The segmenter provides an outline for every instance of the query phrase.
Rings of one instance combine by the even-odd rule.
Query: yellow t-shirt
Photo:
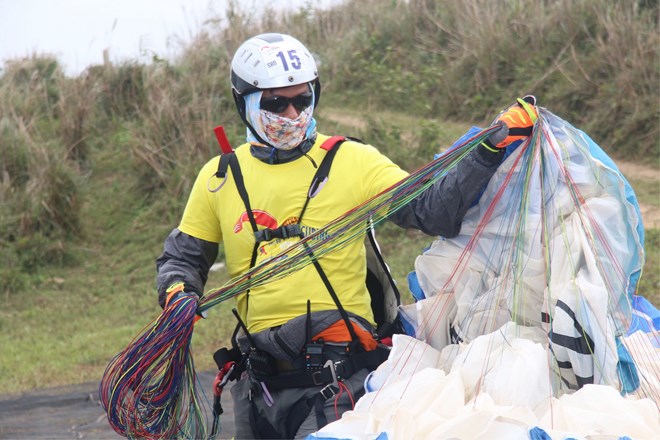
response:
[[[221,180],[213,176],[218,167],[219,156],[207,163],[199,173],[183,215],[179,229],[192,236],[211,242],[223,242],[227,267],[230,275],[234,277],[248,271],[255,240],[244,206],[230,172],[224,185],[216,192],[208,191],[220,185]],[[341,146],[332,164],[327,182],[317,196],[311,199],[303,216],[301,227],[306,236],[407,176],[405,172],[371,146],[346,140]],[[253,157],[247,143],[235,150],[258,228],[272,228],[297,222],[313,177],[326,152],[319,147],[329,137],[318,134],[315,144],[306,156],[284,164],[267,164]],[[312,312],[337,308],[313,265],[310,264],[288,276],[251,289],[248,298],[246,294],[237,295],[238,309],[250,332],[256,332],[285,323],[291,319],[306,313],[307,299],[311,301]],[[319,261],[344,308],[373,322],[370,299],[365,283],[366,263],[363,240],[356,239],[344,247],[323,256]],[[301,239],[295,237],[287,239],[278,239],[260,244],[256,264],[279,253]]]

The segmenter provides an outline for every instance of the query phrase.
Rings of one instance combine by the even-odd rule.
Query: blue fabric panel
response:
[[[618,356],[617,371],[622,386],[621,393],[624,396],[635,391],[639,387],[640,383],[638,372],[636,368],[635,363],[630,353],[620,340],[622,339],[618,337],[616,338],[617,352]]]
[[[411,293],[416,301],[419,301],[426,298],[426,297],[420,285],[415,271],[411,271],[407,276],[408,286]]]
[[[529,436],[530,440],[552,440],[552,438],[548,435],[546,431],[539,427],[535,427],[529,430]]]
[[[627,333],[628,336],[639,330],[648,333],[655,330],[660,330],[660,311],[655,306],[642,296],[634,295],[632,299],[632,307],[637,312],[633,314],[630,328]]]

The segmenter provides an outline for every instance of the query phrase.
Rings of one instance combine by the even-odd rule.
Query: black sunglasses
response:
[[[260,109],[275,113],[281,113],[285,111],[290,103],[299,112],[301,112],[312,104],[313,100],[313,92],[306,92],[293,97],[273,96],[262,98],[260,102]]]

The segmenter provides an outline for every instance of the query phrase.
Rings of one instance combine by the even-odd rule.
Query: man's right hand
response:
[[[184,282],[178,282],[171,285],[166,291],[167,295],[164,308],[166,308],[177,300],[184,297],[193,298],[197,303],[200,299],[199,295],[193,292],[188,292],[184,290]],[[199,319],[206,318],[206,312],[198,312],[195,318],[194,322],[196,323]]]

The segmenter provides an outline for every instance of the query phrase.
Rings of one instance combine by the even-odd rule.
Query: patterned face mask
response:
[[[275,148],[281,150],[290,150],[296,147],[306,138],[311,138],[314,134],[316,130],[316,120],[312,117],[314,106],[313,104],[304,110],[294,119],[285,118],[274,113],[260,109],[260,100],[263,92],[256,92],[245,97],[247,119],[254,129],[257,134]],[[247,141],[254,145],[262,145],[248,128],[247,133]]]
[[[266,136],[266,140],[275,148],[281,150],[289,150],[294,148],[304,140],[307,129],[312,113],[312,107],[311,105],[305,109],[294,119],[290,119],[268,111],[261,110],[260,118],[262,128]]]

